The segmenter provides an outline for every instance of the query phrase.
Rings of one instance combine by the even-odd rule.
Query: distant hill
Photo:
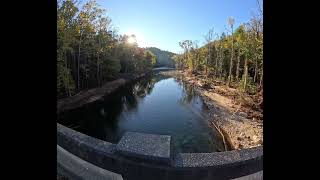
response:
[[[155,47],[149,47],[144,49],[151,51],[157,58],[157,62],[155,66],[156,67],[160,67],[164,66],[169,67],[175,67],[175,64],[173,59],[172,58],[173,54],[174,55],[176,54],[168,51],[165,51]]]

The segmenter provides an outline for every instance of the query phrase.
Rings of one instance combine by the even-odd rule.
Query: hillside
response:
[[[175,67],[175,65],[174,61],[171,57],[176,54],[168,51],[166,51],[162,50],[155,47],[149,47],[145,49],[148,50],[152,52],[157,58],[157,62],[155,66],[156,67],[166,66],[169,67]]]

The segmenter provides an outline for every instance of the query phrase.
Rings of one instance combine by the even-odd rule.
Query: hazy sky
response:
[[[125,34],[132,33],[136,34],[139,46],[151,46],[177,53],[182,51],[178,43],[179,41],[188,39],[191,40],[199,40],[199,46],[203,45],[204,39],[203,37],[208,31],[213,26],[216,33],[221,33],[227,26],[227,18],[230,16],[234,17],[235,21],[235,27],[237,27],[240,23],[247,22],[253,14],[257,12],[257,5],[256,0],[97,0],[98,4],[107,10],[107,14],[112,20],[114,26],[118,28],[120,34]]]

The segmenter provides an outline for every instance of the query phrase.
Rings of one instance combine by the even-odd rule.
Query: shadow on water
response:
[[[210,152],[223,150],[223,145],[219,135],[215,130],[209,127],[207,119],[208,110],[200,96],[197,95],[193,87],[184,83],[179,80],[159,74],[149,76],[127,85],[121,88],[117,91],[106,97],[104,101],[74,110],[74,111],[59,115],[58,122],[85,134],[114,143],[117,143],[126,131],[130,131],[146,133],[161,134],[171,135],[172,141],[173,151],[178,152]]]

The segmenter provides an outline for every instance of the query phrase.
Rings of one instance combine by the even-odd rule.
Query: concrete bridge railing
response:
[[[148,179],[161,180],[166,179],[170,180],[183,179],[195,179],[199,180],[206,179],[230,179],[248,175],[262,170],[263,154],[263,146],[247,149],[222,152],[204,153],[185,153],[171,154],[170,136],[157,135],[129,132],[124,135],[118,144],[114,144],[94,138],[68,128],[57,123],[57,142],[59,146],[76,156],[100,168],[108,170],[121,175],[125,179]]]

